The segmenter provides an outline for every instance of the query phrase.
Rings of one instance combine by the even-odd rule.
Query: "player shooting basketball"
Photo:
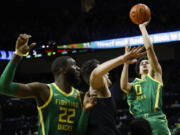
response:
[[[142,23],[144,24],[139,24],[139,28],[142,34],[144,45],[146,49],[147,55],[147,59],[145,56],[143,59],[139,59],[136,64],[136,70],[140,78],[137,78],[131,83],[128,82],[128,70],[129,64],[133,64],[132,60],[125,63],[123,68],[120,80],[120,86],[123,91],[127,94],[127,99],[129,107],[130,112],[134,117],[139,118],[143,118],[149,121],[149,122],[151,126],[153,135],[169,135],[171,134],[169,130],[167,121],[166,116],[163,112],[162,109],[162,92],[163,88],[162,71],[161,66],[158,61],[157,57],[154,51],[153,46],[148,35],[146,28],[150,20],[149,21]],[[130,49],[131,48],[127,47],[126,46],[125,53],[128,53]]]

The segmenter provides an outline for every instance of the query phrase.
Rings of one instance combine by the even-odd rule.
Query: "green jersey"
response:
[[[169,131],[167,120],[165,115],[162,111],[162,92],[163,84],[152,78],[151,76],[147,75],[144,79],[140,79],[136,78],[132,83],[132,87],[127,97],[128,97],[128,103],[130,107],[129,108],[130,111],[134,117],[138,117],[146,119],[149,122],[152,129],[152,134],[155,135],[171,135],[170,130]]]
[[[132,113],[136,118],[136,116],[148,113],[152,113],[152,114],[157,112],[161,112],[162,110],[162,90],[163,84],[154,79],[149,75],[147,75],[144,79],[140,79],[136,78],[132,83],[132,87],[128,95],[127,96],[130,113]]]
[[[76,126],[78,123],[80,116],[81,112],[81,108],[80,95],[79,91],[73,88],[71,92],[69,93],[68,94],[63,91],[54,83],[50,84],[49,83],[50,91],[50,96],[47,102],[42,106],[38,107],[39,117],[40,122],[40,126],[38,131],[38,135],[73,135],[75,134]]]

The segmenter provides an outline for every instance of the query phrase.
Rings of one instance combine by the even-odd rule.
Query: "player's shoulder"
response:
[[[40,88],[48,88],[48,84],[39,82],[34,82],[26,84],[31,87]]]
[[[140,82],[142,80],[140,78],[136,78],[130,82],[131,85],[135,85],[135,84]]]
[[[38,93],[38,95],[44,94],[45,93],[49,93],[50,87],[45,83],[37,82],[34,82],[26,84],[29,89],[32,93]]]
[[[154,82],[163,86],[162,78],[160,77],[158,77],[154,76],[154,77],[148,74],[147,76],[148,80]]]

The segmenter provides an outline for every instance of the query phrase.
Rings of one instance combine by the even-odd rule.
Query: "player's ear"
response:
[[[58,75],[64,72],[63,68],[61,67],[56,70],[56,74]]]

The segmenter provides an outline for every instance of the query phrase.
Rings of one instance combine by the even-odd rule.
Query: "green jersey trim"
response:
[[[129,109],[130,114],[134,115],[132,111]],[[128,102],[129,107],[131,107],[131,103]]]
[[[45,135],[45,133],[44,123],[42,111],[39,107],[38,110],[40,118],[40,122],[42,131],[42,135]]]
[[[37,106],[38,109],[43,109],[44,108],[49,104],[51,100],[53,95],[53,91],[50,85],[48,84],[50,92],[50,94],[48,100],[41,106]]]
[[[51,84],[61,93],[66,96],[69,96],[73,95],[74,91],[74,89],[73,87],[70,93],[67,93],[62,90],[54,83]]]
[[[144,79],[139,78],[135,78],[135,80],[144,81]]]
[[[158,83],[163,86],[163,83],[155,79],[151,76],[148,74],[147,76],[154,81]]]
[[[155,79],[149,74],[146,75],[152,80],[162,85],[163,87],[163,83]],[[135,78],[135,80],[144,81],[145,81],[145,77],[144,79],[139,78]]]
[[[156,112],[158,107],[159,101],[159,96],[160,92],[161,84],[159,84],[157,90],[156,97],[155,101],[154,112]]]

